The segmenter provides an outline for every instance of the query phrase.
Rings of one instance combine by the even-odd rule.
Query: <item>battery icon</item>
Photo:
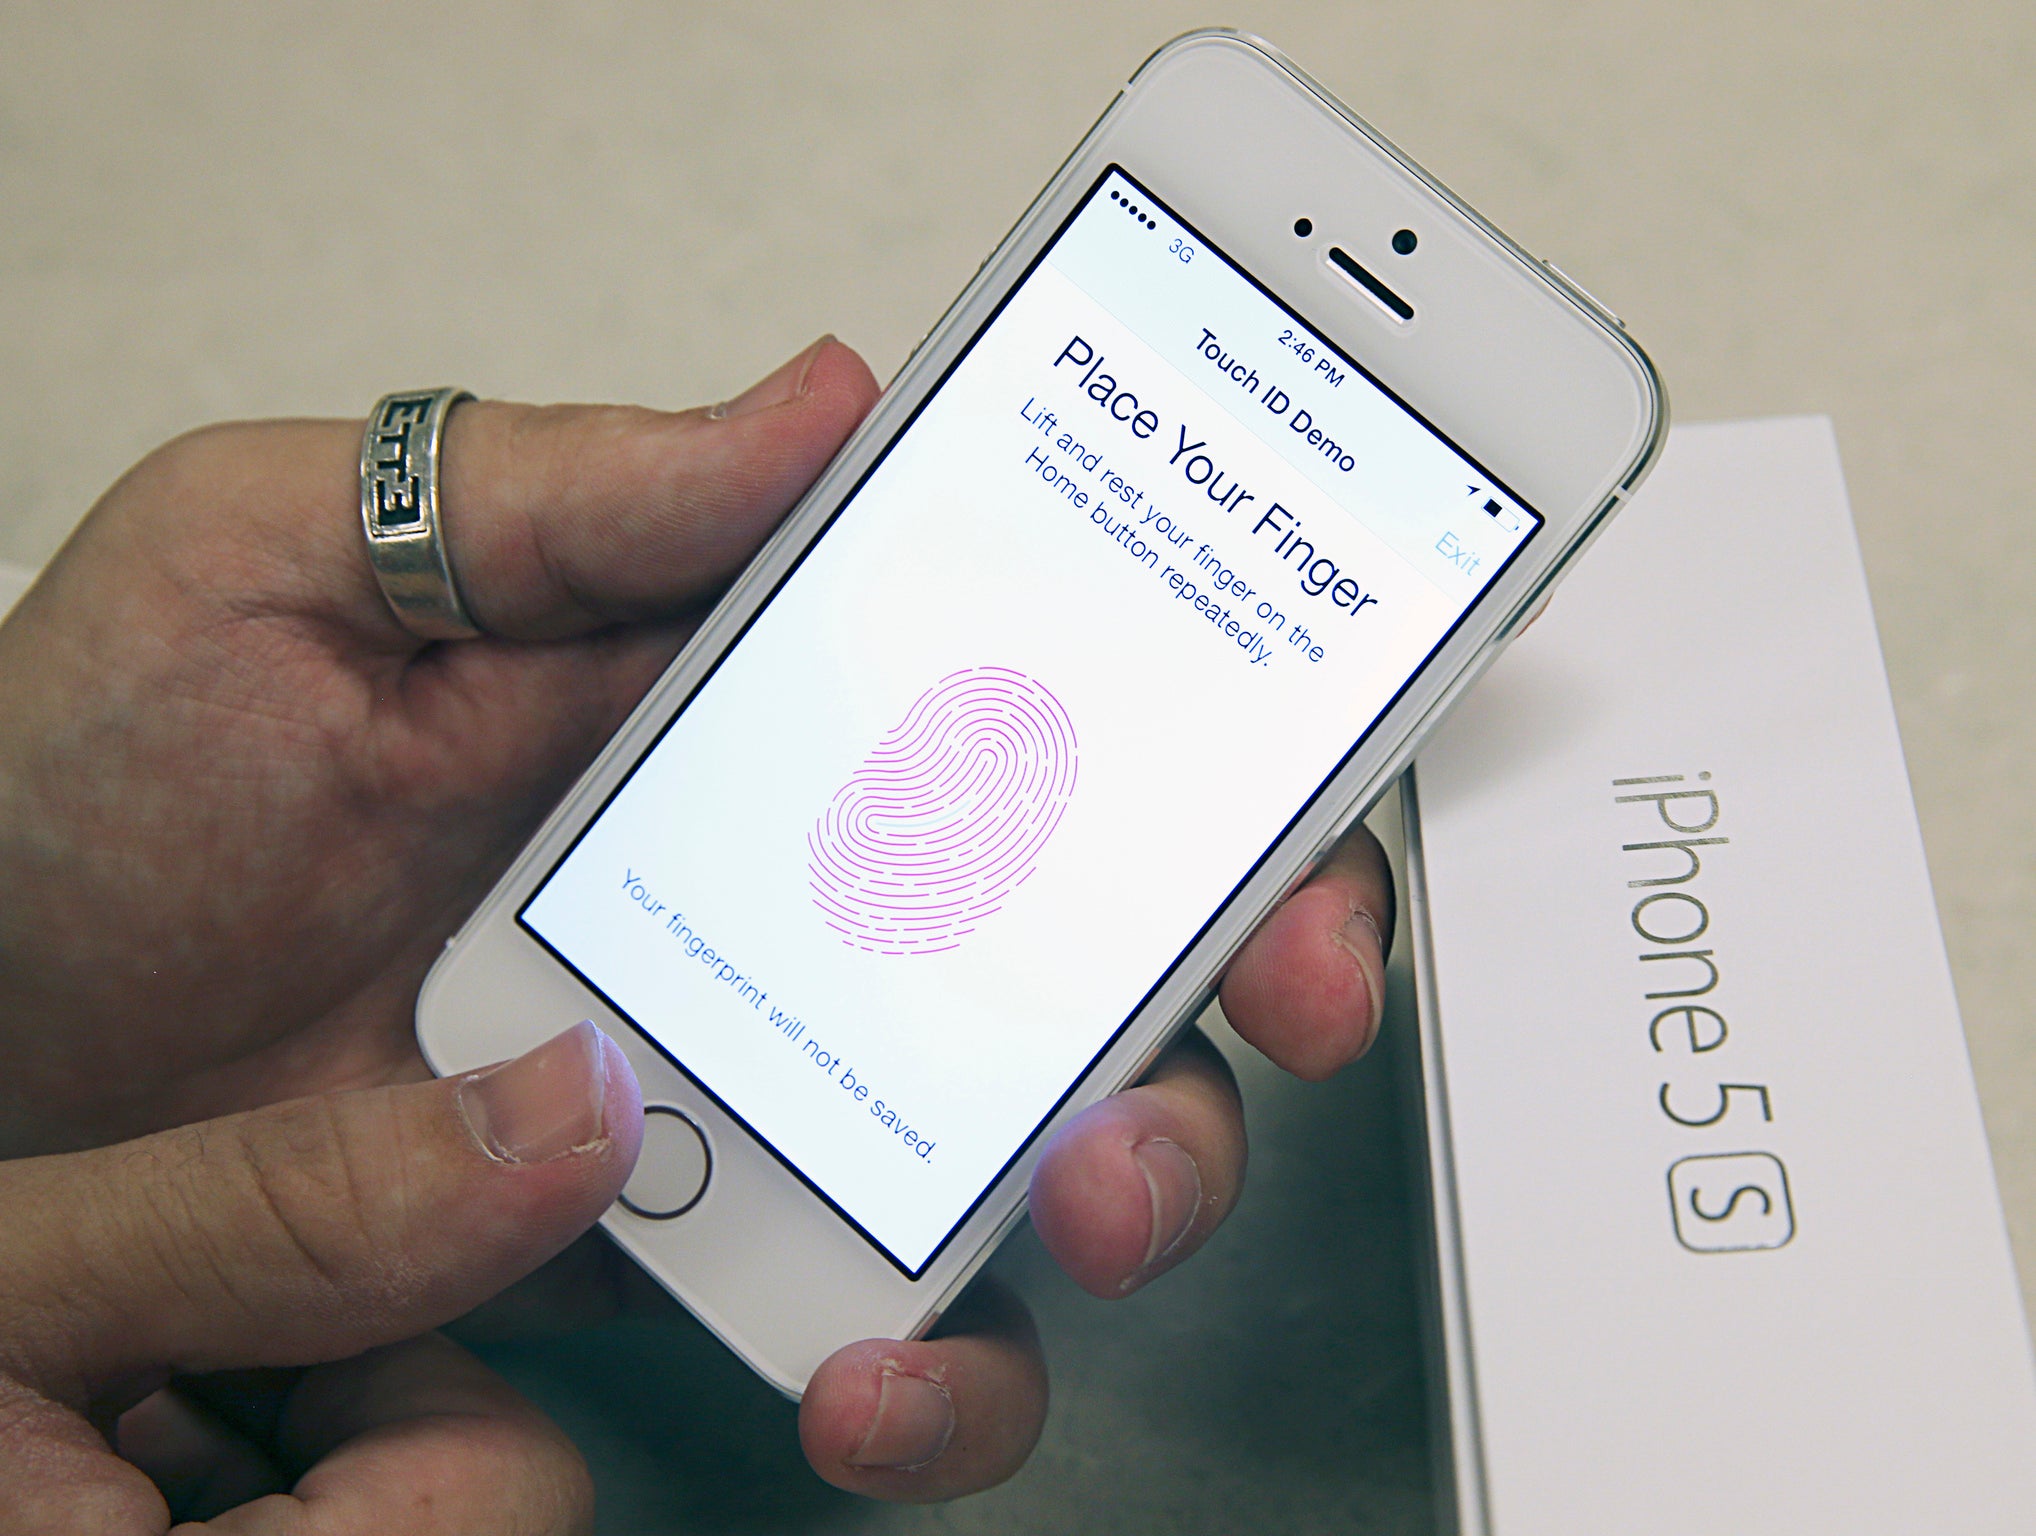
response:
[[[1488,499],[1484,504],[1484,511],[1509,532],[1517,533],[1521,525],[1520,518],[1495,499]]]

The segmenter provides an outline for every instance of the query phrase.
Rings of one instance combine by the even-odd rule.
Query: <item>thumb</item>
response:
[[[613,1201],[634,1164],[642,1133],[641,1095],[622,1051],[590,1023],[580,1024],[511,1062],[467,1077],[306,1098],[89,1152],[0,1164],[0,1319],[0,1347],[13,1371],[53,1398],[80,1406],[111,1386],[221,1369],[314,1364],[426,1331],[464,1312],[560,1251]]]

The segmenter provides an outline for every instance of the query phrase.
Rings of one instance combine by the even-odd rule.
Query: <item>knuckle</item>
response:
[[[234,438],[247,429],[234,424],[209,424],[182,433],[151,450],[135,465],[134,475],[172,487],[211,477],[218,466],[231,455]]]
[[[102,507],[120,506],[133,510],[215,505],[246,487],[248,450],[260,442],[264,427],[247,423],[217,423],[189,430],[152,449],[128,470],[102,500]]]
[[[203,1302],[218,1298],[240,1300],[234,1281],[239,1256],[236,1235],[219,1220],[214,1189],[218,1174],[219,1153],[207,1124],[173,1129],[132,1144],[119,1158],[115,1176],[135,1195],[130,1207],[132,1228],[120,1248],[128,1266],[161,1275],[165,1284],[187,1302]]]
[[[303,1283],[328,1292],[398,1307],[414,1298],[424,1282],[405,1256],[404,1230],[411,1201],[401,1119],[368,1097],[345,1104],[329,1096],[302,1100],[237,1122],[235,1130],[252,1220],[245,1238],[267,1263],[290,1266]]]

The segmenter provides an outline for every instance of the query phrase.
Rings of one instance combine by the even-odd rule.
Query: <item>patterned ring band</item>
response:
[[[479,634],[459,595],[448,554],[439,496],[439,464],[445,422],[453,406],[474,397],[461,389],[393,393],[379,400],[364,429],[360,458],[361,514],[370,560],[387,601],[404,627],[421,638],[437,640],[473,638]]]

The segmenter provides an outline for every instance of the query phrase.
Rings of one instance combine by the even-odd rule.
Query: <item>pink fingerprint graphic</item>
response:
[[[923,693],[832,799],[809,835],[811,890],[825,921],[850,945],[883,955],[930,954],[956,948],[1031,875],[1075,788],[1078,753],[1073,725],[1059,700],[1041,684],[1012,668],[976,667],[951,673]]]

